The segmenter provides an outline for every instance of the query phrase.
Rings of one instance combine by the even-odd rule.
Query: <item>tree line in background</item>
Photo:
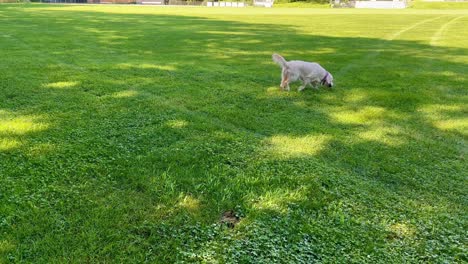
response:
[[[57,3],[98,3],[102,2],[119,4],[120,3],[129,4],[134,3],[132,4],[138,3],[134,0],[94,0],[90,1],[84,0],[0,0],[0,3],[23,3],[34,2]],[[275,3],[313,3],[324,4],[329,3],[329,0],[274,0]],[[184,2],[188,4],[194,2],[198,2],[203,3],[211,0],[176,0],[177,4],[183,4]],[[250,3],[254,0],[235,0],[231,1],[227,0],[223,1],[217,0],[218,1],[212,0],[210,1],[215,2],[241,2]],[[167,2],[169,1],[164,1]]]

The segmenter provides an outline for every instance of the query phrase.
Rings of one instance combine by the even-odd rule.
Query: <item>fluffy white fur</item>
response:
[[[327,86],[331,88],[333,85],[333,76],[321,66],[317,63],[313,62],[308,62],[295,60],[291,61],[286,61],[281,55],[277,54],[273,54],[272,57],[274,62],[275,62],[282,67],[282,77],[280,87],[284,90],[285,88],[288,92],[290,90],[289,83],[296,81],[299,79],[304,83],[297,89],[300,91],[304,90],[307,85],[309,85],[315,89],[319,89],[316,87],[320,84]]]

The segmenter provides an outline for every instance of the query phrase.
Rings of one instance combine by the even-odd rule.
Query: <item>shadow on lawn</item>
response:
[[[46,11],[28,13],[14,10],[8,16],[23,16],[6,35],[12,44],[3,56],[11,56],[0,67],[7,71],[0,79],[2,93],[0,119],[8,125],[0,127],[0,152],[3,174],[1,190],[5,216],[0,228],[15,235],[23,258],[33,258],[37,252],[18,243],[45,232],[43,243],[61,242],[66,246],[75,236],[84,242],[75,254],[111,243],[111,248],[95,251],[96,258],[112,258],[113,250],[143,254],[150,249],[167,251],[202,247],[195,239],[192,246],[171,237],[175,242],[162,245],[151,244],[169,236],[147,228],[148,224],[170,223],[190,226],[213,223],[224,210],[235,208],[251,221],[292,214],[296,232],[315,232],[321,243],[333,245],[334,241],[327,240],[326,233],[347,232],[361,243],[375,245],[386,243],[391,223],[408,223],[420,237],[430,226],[426,222],[437,221],[437,230],[445,218],[437,212],[460,214],[464,205],[462,172],[465,144],[461,120],[466,116],[465,65],[450,58],[466,54],[466,49],[436,47],[409,41],[300,35],[292,27],[249,24],[183,16],[102,14],[89,12]],[[272,52],[280,52],[289,59],[306,59],[320,62],[336,76],[337,90],[282,93],[277,90],[280,69],[271,62]],[[142,245],[126,248],[110,242],[116,239],[128,242],[136,238]],[[425,247],[413,241],[415,237],[402,237],[415,247]],[[351,242],[339,249],[349,253],[354,250]],[[23,28],[33,22],[36,33]],[[364,221],[373,232],[362,230]],[[14,33],[19,27],[29,35]],[[377,254],[371,246],[365,254]],[[37,217],[31,222],[29,214]],[[37,61],[29,61],[31,54]]]

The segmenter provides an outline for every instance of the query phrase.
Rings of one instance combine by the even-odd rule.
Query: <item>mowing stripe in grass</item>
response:
[[[395,39],[404,33],[417,27],[423,24],[431,22],[439,19],[445,16],[439,16],[439,17],[428,19],[421,21],[412,25],[397,32],[393,34],[388,38],[385,39],[389,40],[393,40]]]
[[[375,59],[381,53],[384,46],[384,42],[382,42],[380,46],[375,50],[366,54],[365,56],[354,61],[353,61],[344,67],[339,71],[336,74],[336,76],[342,76],[347,73],[352,69],[356,67],[358,61],[362,62],[363,61],[368,61],[372,59]],[[404,33],[409,31],[419,26],[439,19],[446,16],[442,15],[437,17],[423,20],[401,30],[400,30],[393,34],[383,39],[384,40],[391,41],[395,39]]]
[[[467,17],[465,16],[460,16],[455,18],[454,18],[448,21],[448,22],[441,26],[439,30],[435,33],[431,39],[430,45],[433,46],[435,46],[439,40],[442,36],[442,35],[447,28],[453,23],[458,20]]]

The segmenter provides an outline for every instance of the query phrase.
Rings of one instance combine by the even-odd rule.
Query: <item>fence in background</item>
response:
[[[244,7],[246,6],[244,2],[206,2],[206,6],[211,7]]]
[[[203,1],[192,1],[174,0],[137,0],[136,4],[151,5],[176,5],[195,6],[200,6],[204,5],[205,2]]]

